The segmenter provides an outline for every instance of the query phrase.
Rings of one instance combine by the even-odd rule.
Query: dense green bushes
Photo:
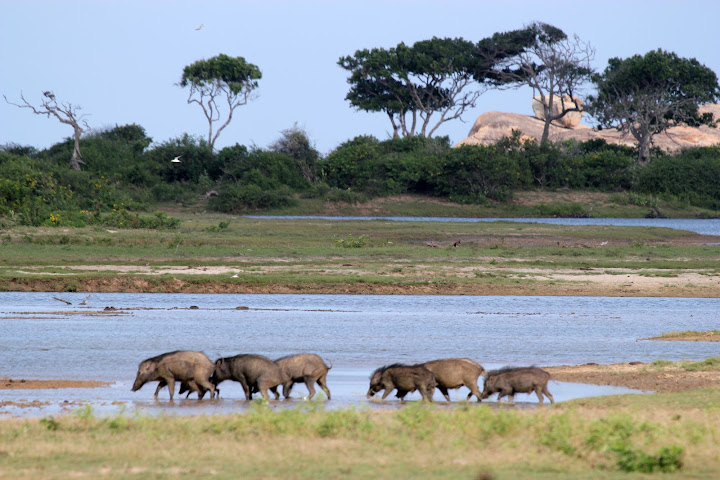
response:
[[[715,210],[720,210],[720,146],[687,150],[675,156],[664,156],[654,160],[640,171],[636,189],[642,192],[658,195],[670,195],[686,200],[692,204]]]
[[[508,201],[518,189],[561,188],[624,192],[644,199],[664,196],[707,208],[720,209],[720,146],[694,149],[672,156],[655,153],[656,158],[644,168],[636,166],[634,149],[598,140],[540,144],[522,140],[519,131],[491,146],[466,146],[451,148],[448,138],[407,137],[383,141],[370,136],[360,136],[343,143],[322,159],[303,130],[296,127],[283,131],[281,137],[267,149],[234,145],[213,153],[205,140],[187,135],[154,145],[141,126],[127,125],[87,134],[81,140],[83,171],[73,170],[68,163],[74,147],[70,138],[43,151],[11,144],[0,147],[0,223],[31,225],[80,225],[100,222],[101,217],[120,218],[117,212],[147,210],[155,201],[195,202],[203,196],[210,197],[210,209],[231,213],[295,205],[298,197],[353,203],[373,197],[412,193],[442,197],[458,203],[481,203],[491,201]],[[118,220],[120,226],[154,225],[137,217]],[[580,204],[571,209],[574,216],[585,214]],[[541,205],[540,212],[554,207]],[[169,161],[179,155],[180,163]],[[169,227],[163,221],[156,228]]]
[[[522,141],[518,132],[492,146],[464,146],[451,149],[447,139],[428,139],[420,137],[409,137],[381,142],[372,137],[358,137],[341,145],[322,162],[323,178],[330,186],[360,191],[372,196],[406,193],[420,193],[446,197],[460,203],[473,203],[491,200],[503,201],[511,198],[513,190],[532,188],[570,188],[612,191],[632,188],[634,180],[634,159],[632,149],[607,145],[604,141],[578,142],[572,141],[561,144],[539,144],[533,141]]]

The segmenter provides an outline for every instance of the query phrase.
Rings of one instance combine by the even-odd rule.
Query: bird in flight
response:
[[[198,31],[204,28],[204,24],[202,24],[195,29],[197,31]]]
[[[171,160],[171,163],[178,163],[182,162],[180,160],[181,156],[177,156]]]

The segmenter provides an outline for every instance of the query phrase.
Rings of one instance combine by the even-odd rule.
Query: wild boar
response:
[[[500,402],[502,397],[508,396],[510,404],[514,402],[514,395],[517,393],[530,393],[534,391],[538,398],[540,404],[543,404],[543,394],[548,397],[551,403],[554,403],[554,397],[548,392],[547,384],[550,378],[550,374],[542,369],[535,367],[521,367],[519,368],[506,368],[489,372],[486,377],[483,391],[481,399],[487,398],[494,393],[498,393],[498,402]]]
[[[160,389],[167,385],[170,393],[170,400],[173,400],[175,381],[185,382],[199,392],[201,388],[211,392],[211,400],[215,395],[215,385],[209,381],[215,366],[211,360],[202,352],[188,351],[174,351],[147,359],[140,363],[132,389],[133,392],[139,390],[146,382],[158,381],[159,383],[154,395],[157,399]]]
[[[419,391],[424,401],[428,401],[432,402],[432,395],[437,385],[434,375],[426,368],[421,365],[415,365],[411,366],[400,364],[392,364],[392,365],[381,367],[375,370],[371,376],[370,381],[370,387],[367,394],[368,399],[381,390],[385,390],[382,397],[383,401],[393,389],[397,389],[396,395],[402,402],[407,393],[417,390]]]
[[[247,354],[242,354],[231,357],[220,358],[215,363],[215,370],[210,381],[215,385],[227,380],[238,381],[242,386],[247,400],[252,400],[252,392],[259,391],[265,400],[269,400],[268,389],[272,389],[278,399],[276,387],[284,383],[286,379],[278,365],[270,359],[261,355]]]
[[[316,354],[304,353],[282,357],[275,361],[283,373],[287,378],[283,384],[283,394],[286,399],[290,396],[290,393],[294,384],[304,382],[309,392],[308,399],[312,399],[316,392],[314,386],[316,382],[327,395],[327,399],[331,400],[331,395],[326,383],[326,379],[328,372],[331,367],[325,364],[324,360]]]
[[[190,398],[189,397],[191,393],[198,393],[198,399],[202,399],[207,391],[205,388],[199,386],[193,382],[181,382],[179,393],[180,394],[187,392],[186,398]],[[215,393],[216,398],[219,398],[220,391],[216,386]]]
[[[468,358],[449,358],[427,362],[422,365],[433,373],[437,383],[437,387],[449,403],[450,399],[447,389],[456,389],[465,386],[471,390],[466,399],[469,400],[473,394],[480,401],[480,393],[477,382],[479,377],[485,370],[481,365]]]

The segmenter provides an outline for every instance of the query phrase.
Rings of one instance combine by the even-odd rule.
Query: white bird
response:
[[[603,241],[605,242],[602,242],[598,245],[603,246],[604,246],[608,244],[608,241]]]
[[[178,163],[182,162],[180,160],[181,156],[177,156],[171,160],[171,163]]]
[[[238,278],[238,275],[236,274],[232,276],[230,277],[232,278]]]
[[[197,30],[195,31],[200,30],[204,28],[204,24],[202,24],[194,30]]]

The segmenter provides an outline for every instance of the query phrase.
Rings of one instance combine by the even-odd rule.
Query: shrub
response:
[[[224,185],[217,197],[211,197],[209,204],[210,208],[221,212],[230,213],[241,213],[250,210],[273,208],[281,208],[295,205],[297,201],[293,196],[292,192],[286,185],[272,190],[267,190],[255,184],[245,185],[234,184]]]
[[[239,145],[223,149],[218,155],[218,161],[222,168],[223,173],[221,178],[221,182],[232,183],[240,183],[244,185],[255,185],[267,190],[274,190],[284,186],[297,190],[309,190],[310,184],[297,164],[296,160],[284,153],[265,151],[255,148],[248,150],[246,147]]]
[[[716,210],[720,209],[720,146],[714,147],[705,147],[687,150],[675,156],[666,156],[655,159],[639,172],[638,185],[638,190],[644,193],[671,195],[676,197],[688,199],[691,204]]]
[[[436,195],[447,196],[450,200],[460,203],[479,203],[487,199],[498,200],[507,200],[511,198],[513,189],[522,185],[523,170],[514,157],[504,152],[496,146],[462,146],[451,151],[440,161],[435,172],[431,173]]]

